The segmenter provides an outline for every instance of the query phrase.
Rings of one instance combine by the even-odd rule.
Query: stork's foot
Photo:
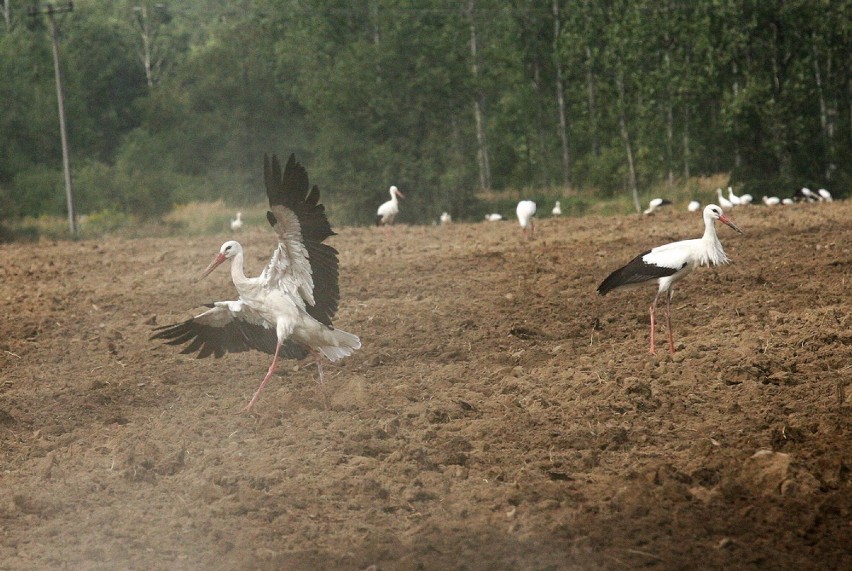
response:
[[[323,399],[324,409],[329,411],[330,407],[330,399],[325,387],[322,360],[322,355],[318,352],[310,348],[310,353],[313,358],[313,362],[317,367],[318,374],[317,383]]]
[[[241,409],[238,413],[239,414],[251,413],[254,405],[258,399],[262,388],[262,386],[255,393],[252,398],[246,406]]]

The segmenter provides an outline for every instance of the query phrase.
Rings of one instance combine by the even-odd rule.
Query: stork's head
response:
[[[392,197],[396,196],[401,198],[405,198],[404,197],[403,193],[399,190],[397,186],[391,186],[389,190],[390,193]]]
[[[714,204],[710,204],[705,207],[703,214],[706,222],[708,220],[712,221],[717,220],[727,225],[739,233],[743,233],[741,229],[723,212],[722,208]]]
[[[224,243],[209,265],[201,274],[198,279],[202,279],[212,272],[217,267],[227,260],[232,259],[238,254],[242,252],[242,246],[236,241],[231,240]]]

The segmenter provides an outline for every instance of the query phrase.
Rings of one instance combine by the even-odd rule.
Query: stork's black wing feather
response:
[[[180,323],[155,328],[151,339],[160,339],[170,345],[188,345],[182,349],[181,354],[191,354],[198,351],[197,358],[205,358],[212,355],[217,359],[229,352],[234,353],[243,352],[254,349],[269,354],[274,354],[277,341],[275,330],[251,323],[238,318],[227,320],[220,315],[215,321],[207,318],[212,310],[219,313],[219,309],[213,309],[199,316]],[[293,341],[286,340],[278,353],[280,357],[302,359],[308,355],[308,351]]]
[[[277,208],[284,207],[293,212],[298,220],[303,243],[307,251],[313,283],[313,295],[315,303],[307,306],[307,312],[321,323],[330,326],[337,310],[339,301],[338,263],[337,251],[332,247],[322,243],[327,237],[335,235],[326,216],[324,206],[319,203],[320,195],[318,187],[310,187],[307,173],[303,166],[296,161],[295,156],[291,154],[283,172],[276,156],[265,157],[264,175],[270,207],[267,217],[271,225],[281,237],[283,231],[278,225],[284,223],[273,213]]]
[[[624,266],[614,271],[598,286],[597,291],[600,295],[605,295],[610,291],[618,287],[640,283],[673,275],[682,269],[655,265],[644,262],[643,257],[652,251],[649,250],[640,254]]]

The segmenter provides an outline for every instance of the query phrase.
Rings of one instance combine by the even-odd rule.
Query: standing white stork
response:
[[[516,207],[516,214],[525,237],[530,238],[534,237],[534,217],[537,209],[535,202],[528,200],[521,200]]]
[[[333,327],[332,320],[338,308],[339,295],[337,250],[322,242],[328,237],[334,235],[319,199],[319,188],[309,186],[307,172],[291,154],[283,174],[278,159],[273,155],[271,161],[265,156],[265,181],[270,207],[266,217],[278,236],[278,245],[268,265],[258,277],[246,278],[243,267],[244,255],[242,246],[236,241],[226,241],[199,279],[205,277],[226,260],[231,260],[231,277],[239,295],[237,300],[216,302],[207,305],[210,309],[185,322],[156,328],[152,339],[162,339],[171,345],[190,344],[180,352],[186,354],[197,352],[200,359],[212,355],[218,358],[229,352],[241,352],[252,349],[275,355],[266,375],[243,412],[251,410],[275,370],[279,357],[303,359],[310,354],[318,366],[319,384],[323,384],[321,354],[333,362],[351,354],[362,346],[358,337]]]
[[[819,202],[820,198],[819,194],[813,191],[806,187],[802,187],[801,189],[795,192],[793,198],[797,201],[815,202]]]
[[[446,211],[441,214],[439,218],[441,225],[444,225],[449,224],[452,222],[452,218],[450,214]]]
[[[833,200],[831,193],[826,189],[822,188],[820,188],[817,192],[821,200],[828,202],[832,202]]]
[[[241,212],[236,212],[236,218],[230,221],[230,227],[232,231],[238,231],[242,228],[243,224],[241,217]]]
[[[738,206],[742,204],[741,198],[734,194],[733,190],[731,186],[727,187],[728,195],[728,199],[730,203],[734,206]]]
[[[561,216],[562,212],[561,208],[561,204],[559,200],[557,200],[551,212],[552,216],[556,217]]]
[[[689,212],[696,212],[700,210],[701,209],[701,205],[700,201],[696,200],[691,200],[688,205],[687,208]]]
[[[717,188],[716,192],[719,204],[723,209],[728,209],[733,208],[734,204],[729,200],[723,196],[721,188]]]
[[[662,198],[654,198],[649,201],[649,206],[643,213],[647,215],[651,214],[659,208],[663,206],[673,204],[670,200]]]
[[[391,199],[380,205],[377,210],[376,225],[379,226],[393,224],[395,218],[399,212],[399,206],[398,197],[404,198],[403,193],[395,186],[390,186],[389,191]]]
[[[718,205],[709,204],[703,211],[705,230],[701,238],[675,242],[656,247],[639,255],[626,265],[610,274],[597,288],[598,294],[603,295],[616,288],[637,285],[655,280],[658,285],[658,291],[650,308],[650,353],[656,355],[655,342],[655,312],[659,297],[665,292],[666,303],[665,312],[670,352],[675,353],[670,316],[670,305],[673,285],[698,266],[725,264],[729,261],[716,234],[714,222],[718,220],[729,226],[738,232],[743,233]]]

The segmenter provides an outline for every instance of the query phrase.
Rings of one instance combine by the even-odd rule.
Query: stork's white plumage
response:
[[[391,199],[380,205],[377,210],[376,225],[392,225],[399,212],[399,206],[398,197],[405,198],[401,191],[395,186],[390,186],[389,191]]]
[[[519,202],[516,208],[516,214],[523,232],[527,238],[532,238],[534,235],[534,218],[536,211],[536,206],[535,202],[528,200],[524,200]]]
[[[230,221],[230,227],[232,231],[237,231],[241,229],[243,225],[243,222],[241,218],[241,212],[237,212],[236,217]]]
[[[680,241],[659,246],[643,253],[621,268],[611,273],[600,285],[597,290],[600,295],[606,295],[609,291],[621,287],[633,286],[654,281],[658,284],[658,290],[650,309],[651,330],[650,343],[650,354],[656,354],[655,343],[655,312],[659,297],[665,292],[666,304],[665,311],[670,353],[675,352],[670,316],[670,305],[673,285],[698,266],[725,264],[729,261],[718,239],[715,229],[715,219],[723,222],[738,232],[743,233],[718,205],[709,204],[703,211],[705,229],[702,238]]]
[[[452,218],[450,214],[446,212],[443,212],[440,216],[440,223],[443,225],[448,224],[452,222]]]
[[[831,193],[826,189],[822,188],[820,188],[817,192],[821,200],[828,202],[832,202],[833,200]]]
[[[497,213],[492,213],[490,214],[486,214],[484,218],[485,218],[485,220],[490,222],[503,221],[507,219],[501,214]]]
[[[687,208],[689,212],[696,212],[700,210],[701,209],[701,205],[700,201],[696,200],[691,200],[688,205]]]
[[[253,349],[275,355],[266,375],[243,412],[250,410],[275,370],[279,357],[298,358],[313,357],[319,372],[319,383],[324,383],[320,355],[335,362],[361,347],[359,337],[333,327],[332,320],[338,308],[339,295],[337,250],[322,242],[328,237],[334,235],[319,199],[319,188],[309,186],[307,173],[291,154],[283,175],[277,157],[270,159],[265,157],[265,179],[270,208],[266,216],[278,236],[278,245],[268,265],[258,277],[245,277],[243,266],[244,255],[242,246],[236,241],[226,241],[200,277],[204,277],[227,260],[231,260],[231,277],[239,295],[237,300],[215,302],[207,305],[210,309],[182,323],[156,328],[153,338],[165,340],[170,345],[190,344],[180,352],[186,354],[198,352],[198,358]]]
[[[795,204],[795,201],[791,198],[785,198],[781,200],[782,205],[791,205]]]
[[[779,205],[781,202],[780,198],[775,196],[771,197],[764,196],[763,195],[762,200],[765,205],[770,206]]]
[[[728,200],[733,206],[737,206],[742,204],[741,198],[734,194],[733,190],[731,186],[727,187],[728,195]]]
[[[795,192],[793,198],[797,200],[803,200],[809,202],[817,202],[821,200],[819,194],[813,191],[806,187],[804,187],[799,190]]]
[[[551,212],[553,216],[557,217],[561,215],[562,214],[561,205],[560,201],[557,200]]]
[[[652,213],[658,209],[663,206],[672,204],[670,200],[662,198],[654,198],[649,201],[649,205],[647,209],[643,213],[647,215]]]
[[[734,204],[729,200],[723,196],[721,188],[717,188],[716,192],[719,204],[723,209],[728,209],[733,208]]]

